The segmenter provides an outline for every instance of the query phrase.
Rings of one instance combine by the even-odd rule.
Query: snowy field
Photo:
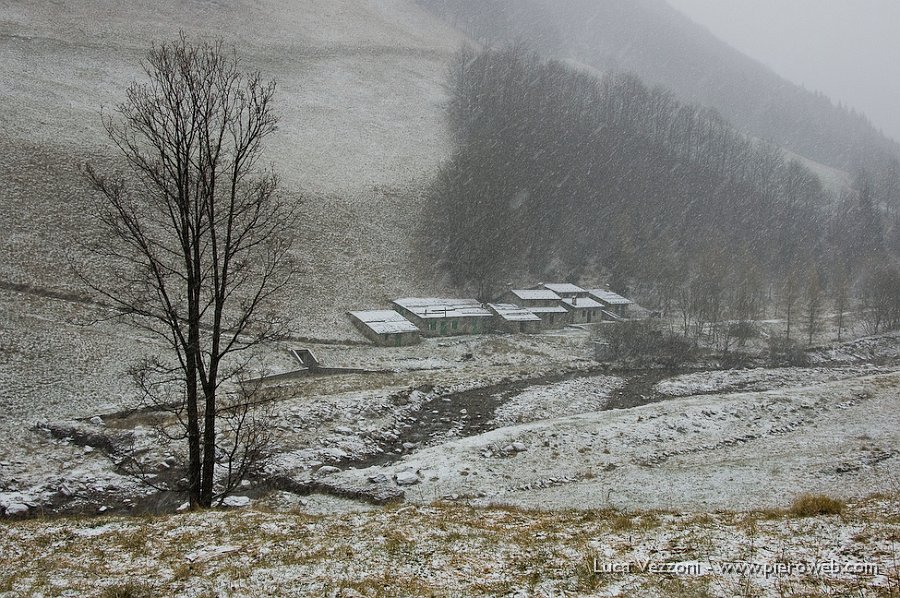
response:
[[[900,369],[884,361],[799,368],[709,371],[667,375],[661,372],[601,374],[592,360],[589,332],[572,329],[550,335],[496,335],[427,340],[420,346],[386,350],[364,345],[319,344],[312,347],[325,366],[361,369],[359,373],[279,379],[266,383],[267,421],[275,441],[275,454],[266,472],[302,481],[319,480],[340,488],[404,491],[408,502],[427,504],[438,498],[477,505],[503,504],[557,509],[592,508],[708,510],[782,507],[803,491],[858,498],[900,487],[895,474],[900,443]],[[0,424],[8,440],[0,449],[0,508],[22,503],[35,512],[46,508],[125,509],[148,491],[116,473],[102,449],[51,437],[41,427],[57,424],[112,437],[136,431],[161,469],[178,447],[156,446],[141,414],[127,415],[138,401],[124,371],[129,361],[120,358],[151,346],[149,339],[128,336],[112,321],[90,329],[97,338],[81,336],[80,320],[96,310],[74,313],[66,302],[28,296],[44,314],[60,310],[58,321],[32,318],[33,337],[4,336],[4,414]],[[296,367],[284,343],[270,347],[265,359],[268,374],[285,373]],[[32,343],[42,336],[65,349],[66,361],[49,360]],[[858,345],[891,346],[889,340],[866,339],[849,344],[845,352],[858,351]]]
[[[896,499],[882,498],[850,502],[840,515],[800,517],[788,511],[694,514],[674,511],[627,513],[608,511],[556,512],[469,508],[449,505],[407,506],[326,517],[264,510],[215,511],[158,518],[98,518],[0,524],[0,549],[9,564],[0,571],[0,596],[65,596],[317,596],[340,597],[381,596],[645,596],[651,598],[675,598],[753,596],[896,596],[899,588],[896,545],[900,506]],[[726,571],[725,566],[773,566],[779,563],[807,567],[806,571],[768,575],[762,570]],[[816,573],[814,565],[873,564],[873,571]],[[670,566],[675,573],[662,574],[643,569],[649,563],[655,567]],[[619,573],[596,573],[612,566],[629,569]]]
[[[656,385],[657,392],[673,397],[724,392],[762,390],[812,385],[838,380],[893,371],[894,368],[864,364],[864,365],[827,368],[799,368],[795,367],[777,368],[758,368],[743,370],[730,370],[698,372],[672,377]]]
[[[382,469],[389,479],[404,471],[416,472],[420,481],[407,492],[407,499],[426,504],[435,498],[545,508],[594,508],[710,510],[784,507],[799,492],[819,492],[841,496],[861,496],[900,489],[896,468],[900,457],[900,374],[884,374],[791,389],[682,398],[625,410],[602,411],[507,427],[422,450],[387,468],[343,472],[335,475],[353,479],[367,479]]]
[[[362,369],[354,374],[272,379],[263,390],[272,401],[266,415],[276,446],[266,474],[322,485],[311,495],[261,491],[253,484],[239,492],[240,510],[144,517],[119,517],[152,498],[148,489],[116,472],[102,448],[51,437],[33,424],[67,424],[85,432],[113,436],[137,429],[139,439],[151,439],[141,415],[127,412],[137,401],[124,373],[131,358],[154,346],[125,325],[110,321],[88,326],[101,310],[52,298],[3,291],[2,402],[0,461],[0,506],[7,514],[73,511],[101,516],[0,522],[0,550],[12,556],[13,566],[0,573],[0,595],[197,595],[198,591],[236,596],[285,595],[377,596],[386,586],[411,595],[711,596],[845,593],[865,589],[861,595],[887,596],[900,587],[896,570],[900,441],[900,367],[894,359],[896,336],[869,338],[813,352],[815,367],[689,372],[602,372],[593,360],[589,332],[575,328],[548,335],[496,335],[427,340],[420,346],[385,350],[360,344],[286,342],[269,347],[261,375],[287,373],[295,367],[287,348],[309,345],[326,366]],[[796,575],[787,577],[726,573],[714,568],[727,561],[816,563],[830,560],[879,563],[878,575]],[[642,562],[646,559],[706,566],[700,576],[594,573],[594,563]],[[844,499],[848,504],[842,516],[798,517],[787,510],[797,495],[808,492]],[[387,507],[338,495],[348,489],[364,496],[402,493],[401,503]],[[147,454],[164,468],[173,451],[161,444]],[[54,360],[46,346],[63,348]]]

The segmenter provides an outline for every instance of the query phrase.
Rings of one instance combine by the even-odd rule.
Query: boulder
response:
[[[418,484],[420,480],[417,474],[413,472],[409,471],[405,471],[396,473],[395,478],[397,485],[402,486],[408,486]]]
[[[6,507],[5,512],[6,516],[11,517],[18,517],[25,516],[29,511],[29,506],[23,503],[11,503]]]
[[[224,498],[222,502],[222,506],[232,508],[243,508],[249,506],[251,501],[249,497],[232,495]]]

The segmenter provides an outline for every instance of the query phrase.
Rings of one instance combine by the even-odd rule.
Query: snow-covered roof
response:
[[[426,319],[431,318],[437,319],[463,317],[493,317],[492,313],[483,307],[477,300],[469,299],[425,298],[402,298],[394,301],[395,304],[411,312],[420,318]]]
[[[590,298],[565,298],[560,301],[565,305],[566,305],[574,309],[602,309],[603,305]]]
[[[489,308],[493,310],[499,317],[505,320],[515,322],[535,321],[539,322],[540,318],[530,311],[513,304],[488,304]]]
[[[585,289],[569,283],[545,283],[541,286],[559,295],[578,293],[586,293]]]
[[[588,291],[590,295],[608,305],[629,305],[633,303],[632,301],[614,292],[602,289],[592,289]]]
[[[513,295],[522,300],[558,300],[561,298],[555,293],[548,289],[533,289],[531,290],[512,290],[510,291]]]
[[[400,314],[392,310],[376,310],[372,311],[358,311],[350,312],[350,315],[357,319],[377,334],[390,334],[418,332],[418,328],[406,319]]]
[[[563,314],[567,313],[567,309],[561,305],[555,306],[529,307],[528,306],[527,310],[535,314],[549,314],[554,313]]]

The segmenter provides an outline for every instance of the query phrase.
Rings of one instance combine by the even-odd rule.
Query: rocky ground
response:
[[[477,505],[705,510],[781,507],[803,490],[853,498],[897,489],[899,375],[892,359],[893,336],[864,340],[814,352],[816,367],[682,372],[649,371],[607,371],[591,358],[589,332],[573,328],[555,335],[466,338],[427,341],[423,346],[384,351],[360,345],[322,345],[314,348],[325,364],[355,372],[270,379],[261,390],[269,401],[261,416],[273,439],[271,460],[240,492],[254,500],[271,488],[378,504],[400,499],[426,505],[437,499]],[[69,399],[61,392],[55,406],[28,417],[24,406],[10,405],[3,423],[9,440],[0,451],[0,506],[10,515],[49,513],[134,513],[172,510],[184,500],[180,494],[154,492],[114,465],[127,450],[146,448],[143,460],[156,480],[178,479],[180,449],[155,437],[151,417],[145,410],[118,407],[101,398]],[[275,346],[269,373],[284,373],[294,367],[285,347]],[[825,359],[836,352],[853,357],[843,361]]]

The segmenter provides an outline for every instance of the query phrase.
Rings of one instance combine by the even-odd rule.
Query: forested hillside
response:
[[[874,129],[867,119],[852,109],[836,106],[826,97],[794,85],[718,39],[661,0],[499,0],[491,2],[464,0],[417,0],[422,4],[487,45],[498,47],[513,42],[525,42],[546,56],[583,63],[599,70],[633,72],[649,85],[659,84],[675,92],[680,100],[714,108],[743,131],[816,161],[853,173],[862,167],[879,172],[896,165],[900,146]]]
[[[709,319],[728,313],[740,318],[755,318],[773,298],[794,297],[803,289],[843,291],[850,280],[896,254],[896,209],[900,201],[898,180],[874,184],[868,175],[861,175],[853,189],[837,195],[825,189],[812,172],[771,145],[745,137],[713,111],[677,101],[673,94],[660,88],[651,89],[631,75],[608,74],[600,78],[514,47],[506,50],[460,51],[450,75],[449,123],[458,145],[454,159],[444,166],[430,193],[432,214],[428,227],[432,249],[459,285],[468,285],[487,299],[510,279],[553,276],[575,279],[607,275],[617,289],[641,284],[647,297],[663,308],[691,303]],[[895,189],[892,196],[877,196],[874,187]],[[876,206],[880,203],[889,208],[889,216]]]

